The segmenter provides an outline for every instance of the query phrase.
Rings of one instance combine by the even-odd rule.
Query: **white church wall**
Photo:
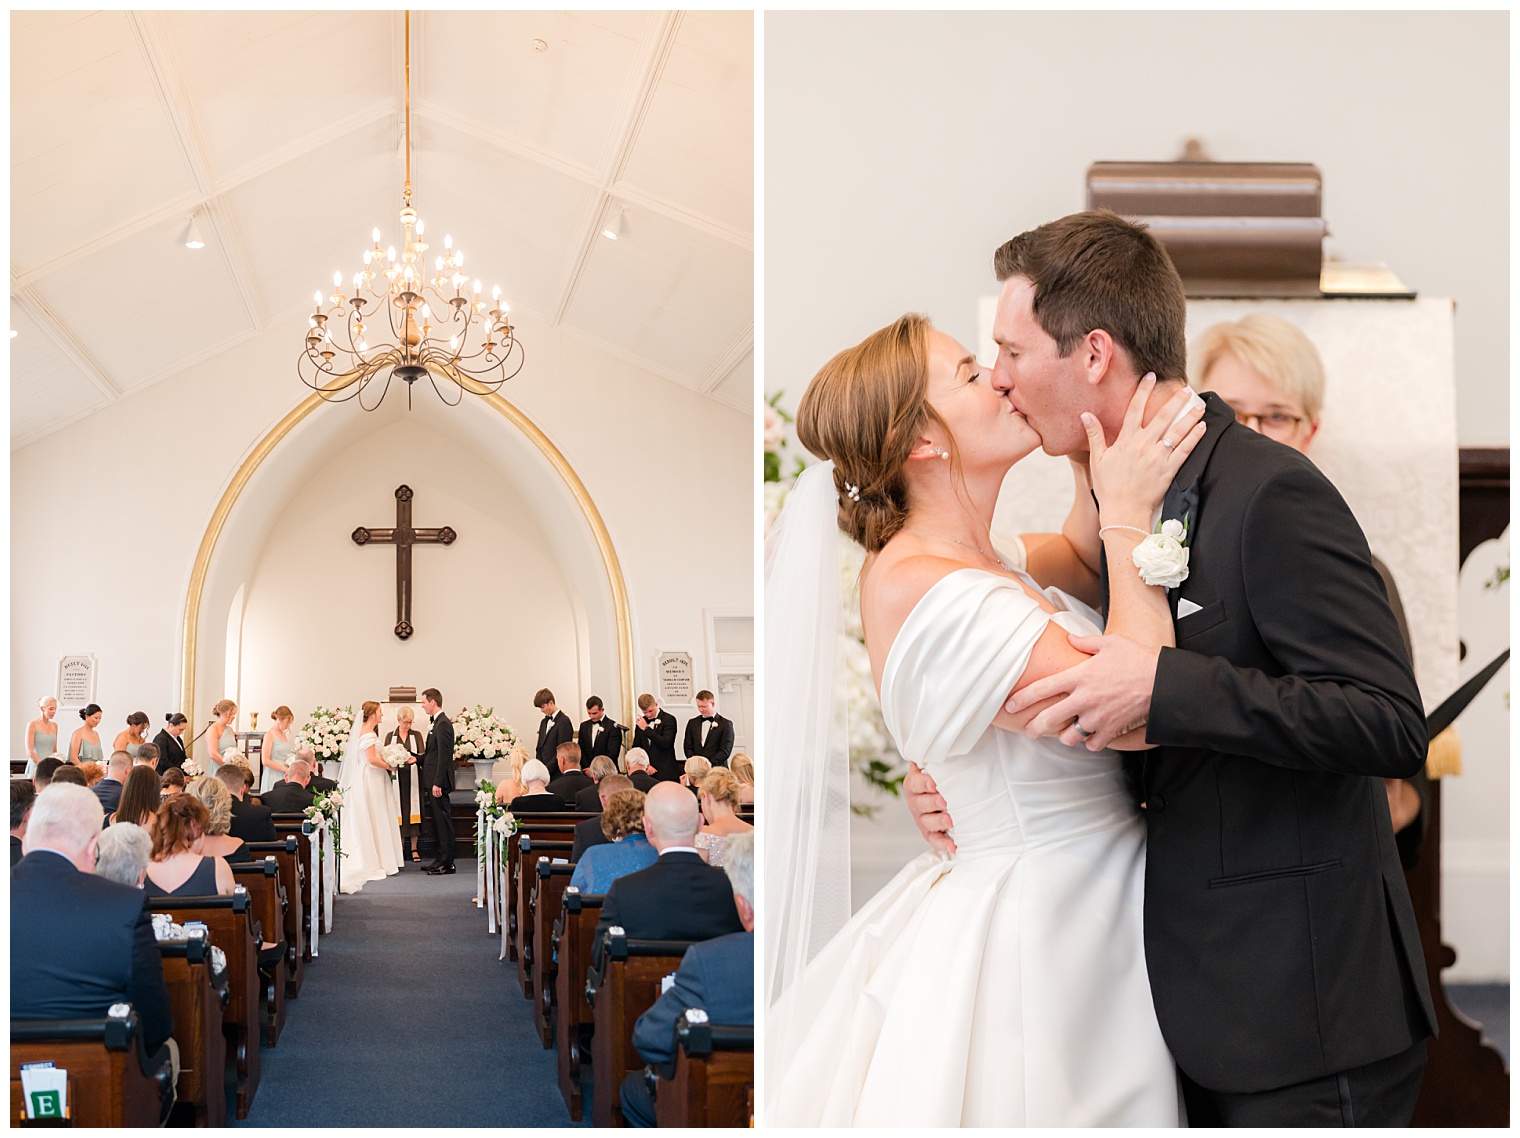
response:
[[[241,707],[260,711],[263,722],[280,702],[303,714],[313,705],[382,700],[392,684],[440,688],[450,713],[461,705],[490,704],[521,730],[528,726],[532,693],[543,685],[576,691],[582,681],[572,597],[532,511],[486,461],[453,440],[401,420],[339,453],[301,488],[299,497],[286,506],[253,571],[243,622]],[[413,523],[420,526],[451,525],[461,536],[450,546],[420,546],[413,549],[412,636],[403,642],[395,636],[395,547],[354,545],[349,535],[356,525],[394,525],[394,488],[404,482],[414,487]]]
[[[180,703],[179,636],[185,595],[197,547],[228,480],[256,443],[304,394],[292,371],[303,320],[288,320],[176,376],[126,397],[12,454],[12,730],[18,737],[41,695],[53,689],[58,656],[83,650],[100,656],[98,697],[107,712],[101,732],[116,732],[130,711],[144,709],[157,722]],[[702,609],[753,606],[753,418],[525,316],[519,326],[530,351],[528,368],[503,391],[546,433],[578,473],[606,523],[630,594],[638,689],[653,685],[653,653],[665,649],[691,650],[699,678],[706,680]],[[560,702],[576,717],[586,694],[620,702],[610,598],[588,528],[561,480],[503,417],[475,403],[444,409],[427,389],[416,391],[412,421],[468,445],[495,466],[531,509],[562,574],[572,578],[583,611],[580,654],[589,662],[589,681],[573,670]],[[208,573],[201,626],[195,718],[201,722],[225,681],[223,632],[233,595],[251,576],[290,493],[336,454],[381,424],[407,417],[394,391],[385,410],[368,417],[351,404],[318,408],[263,465],[240,500]],[[341,540],[361,521],[380,526],[393,513],[392,484],[360,516],[341,518]],[[388,591],[394,576],[383,553],[368,552],[375,580]],[[426,499],[418,507],[418,525],[438,516]],[[78,722],[71,708],[62,710],[65,739]],[[528,723],[527,711],[510,710],[514,722]]]
[[[906,311],[925,311],[951,336],[977,345],[981,301],[995,290],[990,253],[1012,234],[1084,207],[1086,167],[1095,160],[1172,159],[1188,136],[1202,138],[1216,159],[1311,161],[1323,171],[1330,251],[1350,261],[1384,261],[1423,297],[1455,300],[1455,442],[1464,447],[1509,445],[1508,16],[1500,12],[1221,12],[777,13],[766,21],[766,316],[765,388],[792,409],[809,379],[831,355]],[[1445,805],[1447,844],[1445,915],[1460,955],[1454,978],[1507,977],[1508,795],[1488,771],[1450,782]],[[898,803],[887,800],[877,822],[856,820],[857,904],[922,846]],[[1422,669],[1437,664],[1437,699],[1451,689],[1454,651],[1447,579],[1438,623],[1444,643],[1416,645]],[[1461,724],[1468,756],[1509,754],[1508,721],[1469,715]],[[1331,477],[1352,476],[1354,421],[1323,432]],[[1054,462],[1043,466],[1047,525],[1063,515],[1070,475]],[[1378,548],[1410,544],[1395,509],[1372,523]],[[1422,487],[1416,512],[1427,519],[1443,507]],[[1450,435],[1451,411],[1435,408],[1439,434]],[[1420,407],[1420,391],[1405,386],[1405,405]],[[1332,366],[1355,366],[1344,352]],[[1464,628],[1470,590],[1461,594]]]

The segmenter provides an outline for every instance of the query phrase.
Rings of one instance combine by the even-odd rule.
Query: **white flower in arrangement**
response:
[[[508,837],[517,830],[517,824],[513,815],[508,811],[498,816],[492,823],[493,830],[502,837]]]
[[[1170,588],[1178,587],[1187,577],[1189,554],[1185,521],[1169,518],[1161,524],[1156,532],[1147,536],[1132,552],[1132,560],[1145,584]]]
[[[768,404],[765,406],[764,421],[764,440],[763,449],[770,451],[779,451],[786,441],[786,423],[781,414],[775,407]]]
[[[381,757],[393,771],[406,764],[411,755],[400,742],[394,742],[382,748]]]
[[[204,772],[204,768],[198,759],[193,758],[186,758],[182,765],[182,768],[187,777],[193,778],[201,776]]]
[[[475,800],[478,808],[488,810],[492,808],[495,804],[494,791],[483,787],[476,791]]]
[[[493,708],[477,705],[472,709],[463,709],[454,720],[456,740],[456,755],[467,758],[493,758],[510,753],[512,747],[516,745],[518,737],[514,728],[495,716]]]

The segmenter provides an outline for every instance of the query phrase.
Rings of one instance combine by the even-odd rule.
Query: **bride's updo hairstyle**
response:
[[[869,552],[877,552],[904,526],[909,508],[905,467],[926,426],[932,423],[943,430],[952,456],[955,448],[947,425],[928,401],[928,317],[910,313],[837,355],[819,371],[802,395],[797,414],[797,439],[813,454],[833,461],[835,485],[840,497],[839,526]]]
[[[380,710],[380,704],[375,701],[364,701],[361,707],[361,715],[360,722],[363,723]]]

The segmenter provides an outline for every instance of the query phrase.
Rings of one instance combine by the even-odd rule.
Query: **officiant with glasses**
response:
[[[421,733],[414,729],[415,713],[410,706],[403,705],[396,712],[397,726],[384,737],[382,748],[400,742],[412,757],[396,774],[399,794],[399,822],[402,839],[410,841],[410,858],[413,863],[421,862],[418,846],[422,814],[425,804],[419,778],[420,762],[424,746]]]

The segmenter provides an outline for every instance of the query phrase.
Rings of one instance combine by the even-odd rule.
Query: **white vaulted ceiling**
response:
[[[149,12],[16,12],[11,18],[12,447],[28,443],[91,411],[203,361],[309,309],[313,290],[354,271],[376,225],[385,243],[400,244],[403,22],[401,13]],[[753,20],[749,12],[429,12],[412,14],[413,200],[433,242],[452,233],[487,287],[498,282],[513,307],[685,387],[749,411],[753,369]],[[189,251],[179,239],[193,211],[207,247]],[[626,232],[614,243],[598,234],[626,206]]]

